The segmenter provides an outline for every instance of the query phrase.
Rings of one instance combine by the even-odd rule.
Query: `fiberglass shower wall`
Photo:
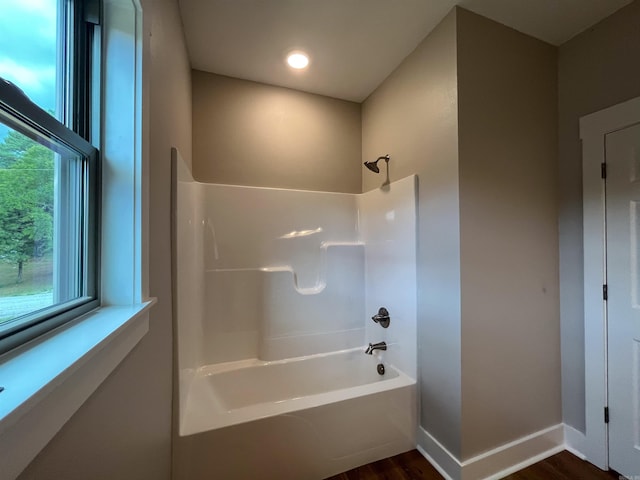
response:
[[[200,366],[255,358],[269,361],[359,347],[369,342],[386,341],[390,346],[384,357],[415,379],[415,177],[410,177],[361,195],[196,183],[177,157],[174,167],[179,175],[175,193],[177,272],[176,306],[179,368],[183,379]],[[381,305],[389,308],[393,320],[389,329],[383,329],[369,319]]]
[[[274,360],[357,347],[364,343],[364,303],[364,247],[358,239],[358,226],[354,195],[344,194],[208,184],[204,186],[204,239],[205,289],[203,335],[205,364],[252,358]]]

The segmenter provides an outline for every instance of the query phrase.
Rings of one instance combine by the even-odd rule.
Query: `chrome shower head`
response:
[[[364,166],[375,173],[379,173],[380,172],[379,168],[377,164],[381,159],[384,159],[386,163],[388,163],[390,159],[390,155],[388,153],[387,155],[378,157],[375,161],[369,162],[371,161],[366,161],[364,162]]]

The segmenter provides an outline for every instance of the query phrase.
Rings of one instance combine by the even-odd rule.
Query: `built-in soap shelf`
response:
[[[334,248],[353,247],[359,247],[364,248],[364,242],[358,241],[353,242],[343,241],[325,241],[320,244],[321,259],[316,284],[309,287],[301,287],[298,280],[298,275],[292,266],[287,265],[247,268],[233,268],[211,269],[205,270],[206,273],[241,272],[246,272],[281,273],[287,273],[291,274],[293,287],[298,294],[305,295],[316,295],[321,293],[326,289],[328,273],[327,270],[327,259],[329,250]]]
[[[205,284],[205,311],[208,312],[204,326],[209,352],[208,363],[256,356],[268,360],[287,358],[304,352],[316,353],[356,347],[364,342],[364,304],[361,300],[364,296],[365,252],[364,244],[360,242],[327,242],[320,245],[321,262],[316,268],[320,279],[314,287],[300,288],[297,282],[297,274],[290,265],[249,268],[207,270]],[[216,335],[207,336],[209,328]],[[235,347],[230,352],[229,345]]]
[[[348,247],[351,246],[355,247],[364,246],[365,244],[364,242],[360,241],[353,241],[355,242],[347,241],[342,242],[336,241],[325,241],[321,243],[320,248],[325,250],[331,247],[340,247],[344,246]]]

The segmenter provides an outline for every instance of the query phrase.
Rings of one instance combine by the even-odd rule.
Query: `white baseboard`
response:
[[[418,434],[418,449],[447,480],[497,480],[555,454],[565,449],[564,436],[565,431],[562,423],[526,436],[464,461],[460,461],[431,435],[420,427]]]
[[[446,480],[461,480],[461,465],[457,458],[452,454],[437,440],[425,430],[422,427],[418,427],[417,440],[417,449]]]
[[[582,460],[586,460],[586,456],[583,452],[585,451],[585,447],[586,437],[583,433],[568,425],[564,424],[564,437],[565,449]]]

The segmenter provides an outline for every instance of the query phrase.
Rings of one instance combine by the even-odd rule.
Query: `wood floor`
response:
[[[416,449],[412,451],[366,465],[332,477],[326,480],[443,480],[443,478]],[[583,461],[566,451],[564,451],[504,478],[508,480],[618,480],[622,478],[611,472],[604,472],[587,462]]]

